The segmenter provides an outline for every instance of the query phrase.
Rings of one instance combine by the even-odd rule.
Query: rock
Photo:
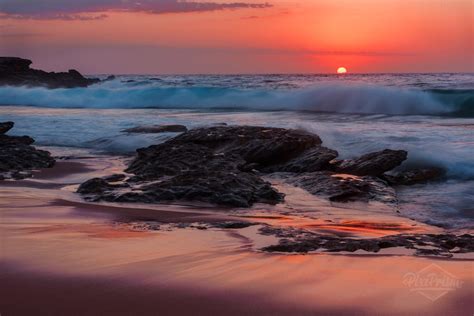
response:
[[[255,167],[263,167],[286,161],[302,153],[308,148],[319,145],[321,141],[318,136],[301,131],[248,126],[220,126],[214,127],[194,129],[180,135],[164,143],[137,150],[137,157],[125,171],[150,179],[166,175],[175,175],[179,172],[204,168],[221,168],[232,165],[232,170],[251,171],[243,167],[248,163]]]
[[[221,163],[226,164],[223,160],[223,157],[214,155],[212,150],[206,147],[193,144],[173,144],[168,142],[137,150],[137,158],[133,160],[125,172],[137,174],[142,180],[153,180],[158,179],[163,176],[174,176],[190,170],[198,170],[206,166],[210,166]]]
[[[474,252],[474,237],[471,235],[463,235],[459,236],[448,234],[441,234],[437,235],[431,234],[401,234],[385,236],[378,238],[370,238],[362,239],[332,236],[305,231],[294,232],[294,230],[287,234],[281,229],[267,230],[266,235],[274,235],[278,237],[288,235],[290,236],[280,240],[278,244],[269,246],[262,249],[263,251],[272,252],[306,253],[311,251],[326,252],[354,252],[360,250],[376,253],[383,249],[401,247],[412,250],[416,256],[426,256],[451,257],[455,254],[460,253],[470,253]],[[425,245],[431,245],[428,250]]]
[[[272,128],[252,126],[217,126],[213,127],[193,129],[172,139],[171,142],[176,143],[190,143],[206,147],[211,149],[217,154],[221,153],[226,154],[235,154],[241,157],[248,163],[258,163],[263,167],[284,162],[296,157],[306,150],[322,143],[321,139],[316,135],[304,131],[279,128]]]
[[[387,149],[380,151],[366,154],[354,160],[345,160],[335,165],[335,172],[364,176],[381,176],[385,172],[393,169],[401,164],[407,157],[407,152],[403,150],[394,150]]]
[[[4,135],[0,134],[0,146],[13,145],[21,144],[26,145],[30,145],[34,143],[34,139],[28,136],[12,136]]]
[[[257,202],[273,204],[277,203],[283,200],[283,195],[274,190],[269,183],[264,181],[257,176],[250,173],[239,172],[215,171],[207,170],[205,171],[198,171],[186,172],[161,182],[154,183],[140,187],[143,192],[144,199],[135,195],[131,201],[140,201],[147,202],[150,198],[153,202],[162,201],[198,201],[221,205],[240,207],[248,207]],[[123,202],[123,196],[118,199]]]
[[[434,168],[430,168],[418,169],[401,172],[395,175],[383,174],[382,178],[392,185],[410,185],[414,184],[427,182],[441,177],[445,174],[445,170],[440,168],[432,167]]]
[[[10,130],[14,126],[14,122],[9,121],[7,122],[0,122],[0,134],[4,134]]]
[[[394,190],[386,185],[383,181],[377,178],[367,176],[361,177],[350,175],[338,174],[327,171],[307,173],[287,178],[286,182],[302,188],[314,195],[325,197],[334,202],[367,202],[371,200],[376,200],[388,203],[396,203],[396,199]]]
[[[250,165],[263,168],[275,164],[283,163],[297,156],[312,147],[321,145],[319,136],[302,131],[250,126],[214,126],[212,127],[193,129],[163,143],[137,150],[137,156],[125,171],[135,175],[127,180],[132,190],[109,190],[100,194],[96,198],[111,201],[155,203],[165,201],[198,201],[231,206],[248,207],[257,202],[274,204],[283,201],[283,194],[278,193],[269,183],[263,180],[250,169],[243,167]]]
[[[123,130],[122,131],[122,132],[133,133],[158,133],[171,132],[175,133],[186,132],[187,130],[186,126],[182,125],[153,125],[151,126],[139,126]]]
[[[54,160],[47,151],[39,150],[32,146],[30,146],[34,141],[33,139],[27,136],[11,136],[3,134],[0,134],[0,173],[2,173],[1,179],[10,178],[20,179],[31,175],[28,171],[41,168],[49,168],[53,166],[55,161]],[[12,122],[0,123],[0,125],[7,131],[14,126]]]
[[[300,155],[294,158],[282,165],[276,166],[272,166],[263,170],[266,172],[292,172],[296,173],[309,172],[319,171],[328,169],[330,165],[329,163],[338,156],[338,152],[334,150],[324,147],[320,146],[316,146],[305,151]]]
[[[90,79],[83,77],[77,70],[70,70],[67,72],[54,73],[56,72],[47,72],[30,68],[31,62],[30,60],[14,57],[0,57],[0,85],[23,86],[43,86],[49,88],[63,88],[86,87],[92,84],[100,82],[100,79]]]
[[[326,170],[335,168],[330,162],[337,157],[338,152],[321,146],[321,139],[316,135],[304,131],[288,129],[251,126],[213,126],[189,130],[163,143],[137,150],[137,155],[125,171],[134,175],[126,180],[129,188],[118,188],[107,182],[94,182],[90,184],[99,185],[100,191],[89,190],[92,199],[122,202],[137,202],[152,203],[168,201],[197,201],[229,206],[248,207],[255,203],[268,203],[273,204],[281,202],[284,196],[272,188],[270,184],[259,177],[260,173],[271,173],[280,172],[276,176],[286,173],[286,182],[300,187],[313,194],[325,197],[334,202],[367,201],[375,200],[387,203],[396,203],[395,192],[382,180],[373,176],[359,176],[339,174]],[[406,158],[406,152],[386,150],[381,152],[365,155],[355,161],[344,161],[335,167],[357,173],[378,175],[399,164]]]

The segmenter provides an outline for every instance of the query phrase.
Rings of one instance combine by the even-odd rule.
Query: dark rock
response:
[[[283,195],[274,190],[269,183],[252,174],[239,172],[213,171],[205,170],[207,171],[189,171],[173,177],[156,182],[142,184],[138,183],[131,191],[115,191],[118,187],[98,178],[89,180],[80,186],[78,192],[84,194],[100,194],[99,199],[114,202],[136,202],[151,203],[175,201],[196,201],[239,207],[248,207],[256,202],[275,203],[282,201]]]
[[[95,198],[110,201],[153,203],[167,201],[198,201],[230,206],[249,207],[254,203],[261,202],[274,204],[283,200],[283,196],[258,176],[262,172],[268,173],[280,171],[288,175],[286,181],[302,188],[313,194],[323,196],[335,202],[365,201],[375,200],[390,203],[396,203],[394,190],[380,179],[370,176],[341,175],[331,171],[319,171],[335,167],[329,163],[337,156],[337,152],[321,146],[321,139],[316,135],[304,131],[287,129],[250,126],[213,126],[190,130],[160,144],[137,150],[137,156],[129,165],[125,171],[134,175],[125,181],[131,187],[126,190],[100,184],[106,191],[100,191]],[[337,168],[357,173],[378,175],[400,163],[406,158],[406,152],[386,150],[381,152],[365,155],[355,161],[343,161]]]
[[[409,235],[403,234],[386,236],[378,238],[361,239],[323,235],[306,231],[302,231],[298,234],[292,230],[289,238],[281,239],[277,245],[272,245],[261,249],[270,252],[275,252],[304,253],[317,250],[321,252],[354,252],[358,250],[363,250],[367,252],[377,253],[382,249],[401,247],[413,250],[416,256],[427,256],[450,257],[457,253],[469,253],[474,252],[474,237],[470,235],[464,235],[460,236],[445,234],[436,235],[430,234],[423,234]],[[285,233],[275,231],[273,235],[280,236]],[[423,246],[427,244],[431,245],[429,249]]]
[[[279,128],[272,128],[252,126],[217,126],[215,127],[193,129],[174,138],[170,141],[174,143],[191,143],[212,149],[215,153],[236,154],[243,158],[248,163],[260,163],[263,167],[284,162],[296,157],[306,150],[310,148],[321,144],[321,139],[316,135],[304,131]]]
[[[395,175],[383,174],[382,178],[392,185],[409,185],[426,182],[437,179],[441,177],[445,174],[445,170],[440,168],[426,168],[422,169],[418,169],[401,172]]]
[[[309,172],[319,171],[328,169],[330,165],[330,161],[334,159],[338,156],[338,152],[334,150],[324,147],[320,146],[316,146],[305,151],[298,156],[294,158],[282,165],[272,166],[263,170],[263,171],[268,172],[292,172],[296,173]]]
[[[403,150],[394,150],[387,149],[380,151],[366,154],[354,160],[345,160],[337,164],[335,171],[341,173],[352,174],[362,176],[379,176],[388,171],[400,165],[407,157],[407,152]]]
[[[39,150],[32,146],[30,146],[34,141],[33,139],[27,136],[11,136],[3,134],[0,134],[0,171],[2,174],[2,179],[8,178],[21,179],[31,175],[28,171],[35,169],[45,168],[49,168],[53,166],[55,161],[54,160],[47,151]],[[0,126],[4,126],[4,130],[8,130],[13,127],[13,122],[7,122],[5,123],[0,123]]]
[[[187,130],[186,126],[182,125],[154,125],[150,126],[139,126],[123,130],[122,132],[133,133],[158,133],[171,132],[175,133],[186,132]]]
[[[190,170],[198,170],[207,166],[221,163],[226,164],[222,156],[214,155],[212,150],[206,147],[193,144],[172,144],[167,142],[137,150],[137,157],[129,166],[125,172],[134,173],[144,180],[152,180],[157,179],[163,176],[174,176]]]
[[[136,174],[126,181],[132,186],[130,191],[122,190],[116,192],[112,189],[102,193],[95,198],[111,201],[155,203],[165,201],[198,201],[230,206],[247,207],[259,202],[275,204],[283,200],[283,195],[279,193],[252,171],[253,169],[283,163],[297,156],[312,147],[318,146],[322,143],[318,136],[303,131],[249,126],[215,126],[191,130],[161,144],[137,150],[137,158],[132,161],[126,172]]]
[[[80,185],[77,191],[78,193],[87,194],[92,194],[103,193],[109,190],[113,189],[113,186],[110,186],[108,182],[105,180],[101,178],[94,178],[89,180],[88,180]]]
[[[47,72],[30,68],[31,62],[30,60],[14,57],[0,57],[0,85],[23,86],[43,86],[49,88],[63,88],[86,87],[92,84],[100,82],[100,79],[90,79],[83,77],[77,70],[70,70],[67,72],[54,73],[56,72]]]
[[[28,136],[12,136],[0,134],[0,146],[16,145],[20,144],[25,145],[30,145],[34,143],[34,139]]]
[[[7,122],[0,122],[0,134],[4,134],[10,130],[14,126],[14,122],[9,121]]]
[[[354,201],[367,202],[371,200],[376,200],[388,203],[395,203],[396,199],[394,190],[386,185],[382,180],[374,177],[359,177],[350,175],[338,174],[327,171],[307,173],[287,178],[287,182],[302,188],[312,194],[325,197],[334,202],[352,202]]]
[[[224,168],[230,170],[251,171],[244,166],[252,163],[251,167],[263,167],[293,158],[310,147],[319,145],[321,141],[318,136],[301,131],[247,126],[221,126],[215,127],[194,129],[180,135],[164,143],[137,150],[137,157],[130,165],[126,171],[150,179],[156,178],[165,175],[175,175],[187,170],[195,170],[205,168],[213,170],[218,170]]]

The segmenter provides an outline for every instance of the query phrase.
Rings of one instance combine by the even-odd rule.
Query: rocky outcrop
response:
[[[265,172],[290,172],[297,173],[312,172],[324,170],[327,170],[331,168],[330,162],[338,156],[338,152],[334,150],[321,146],[316,146],[305,151],[298,156],[290,160],[283,164],[268,167],[263,170]]]
[[[335,202],[369,201],[374,200],[390,203],[396,203],[395,191],[381,178],[384,172],[396,167],[406,159],[407,153],[403,151],[386,150],[365,155],[357,159],[333,162],[338,155],[337,151],[321,146],[321,139],[316,135],[300,130],[251,126],[214,126],[190,130],[160,144],[137,150],[137,155],[125,171],[131,175],[124,181],[114,182],[108,179],[93,179],[80,186],[78,192],[84,194],[87,199],[123,202],[142,202],[151,203],[175,201],[198,201],[231,206],[248,207],[257,202],[276,203],[283,201],[283,194],[278,193],[270,184],[262,179],[263,175],[283,178],[286,182],[304,189],[312,194],[321,196]]]
[[[179,172],[205,168],[212,170],[217,170],[231,165],[233,170],[247,171],[254,169],[261,169],[286,162],[296,157],[310,148],[321,145],[321,141],[318,136],[303,131],[249,126],[217,126],[213,127],[193,129],[174,138],[164,143],[137,150],[137,157],[130,165],[126,171],[145,178],[151,179],[165,175],[174,175]]]
[[[0,85],[21,86],[43,86],[49,88],[63,88],[86,87],[92,84],[100,82],[100,79],[91,79],[83,77],[77,70],[70,70],[67,72],[54,73],[56,72],[47,72],[30,68],[32,61],[25,59],[14,57],[0,57]]]
[[[128,202],[138,201],[152,203],[178,200],[207,202],[222,205],[246,207],[258,202],[277,203],[283,201],[283,194],[279,193],[249,167],[262,168],[287,162],[309,149],[320,145],[321,141],[318,136],[303,131],[249,126],[216,126],[191,130],[161,144],[137,150],[137,156],[125,171],[134,175],[125,182],[131,188],[127,190],[117,190],[112,184],[97,181],[83,184],[78,192],[85,194],[91,199]],[[104,192],[95,193],[97,184],[102,185]]]
[[[49,152],[37,149],[31,145],[34,141],[33,139],[27,136],[11,136],[3,134],[13,128],[13,122],[0,123],[0,178],[24,178],[30,176],[29,171],[35,169],[46,168],[53,167],[55,160],[51,157]]]
[[[407,157],[407,152],[403,150],[394,150],[387,149],[380,151],[367,154],[353,160],[345,160],[336,164],[335,172],[363,176],[380,176],[384,173],[400,165]]]
[[[187,130],[186,126],[182,125],[153,125],[149,126],[139,126],[123,130],[122,131],[122,132],[131,133],[163,133],[167,132],[174,133],[179,133],[186,132]]]

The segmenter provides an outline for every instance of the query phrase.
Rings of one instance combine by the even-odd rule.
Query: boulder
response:
[[[186,132],[187,130],[186,126],[182,125],[153,125],[151,126],[139,126],[123,130],[122,131],[122,132],[133,133],[163,133],[168,132],[177,133]]]
[[[100,79],[91,79],[83,77],[77,70],[70,70],[67,72],[54,73],[56,72],[47,72],[30,68],[31,62],[30,60],[14,57],[0,57],[0,85],[21,86],[43,86],[49,88],[63,88],[86,87],[92,84],[100,82]]]
[[[353,160],[345,160],[338,162],[335,166],[335,172],[363,176],[380,176],[384,173],[400,165],[407,157],[407,152],[403,150],[394,150],[386,149],[381,151],[370,153]]]

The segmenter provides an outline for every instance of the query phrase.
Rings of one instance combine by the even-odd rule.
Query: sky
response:
[[[0,0],[0,56],[18,56],[33,60],[33,67],[53,71],[62,71],[73,68],[87,74],[141,74],[246,73],[334,73],[338,67],[346,67],[351,73],[426,72],[474,72],[473,48],[474,38],[474,0],[211,0],[61,0]]]

